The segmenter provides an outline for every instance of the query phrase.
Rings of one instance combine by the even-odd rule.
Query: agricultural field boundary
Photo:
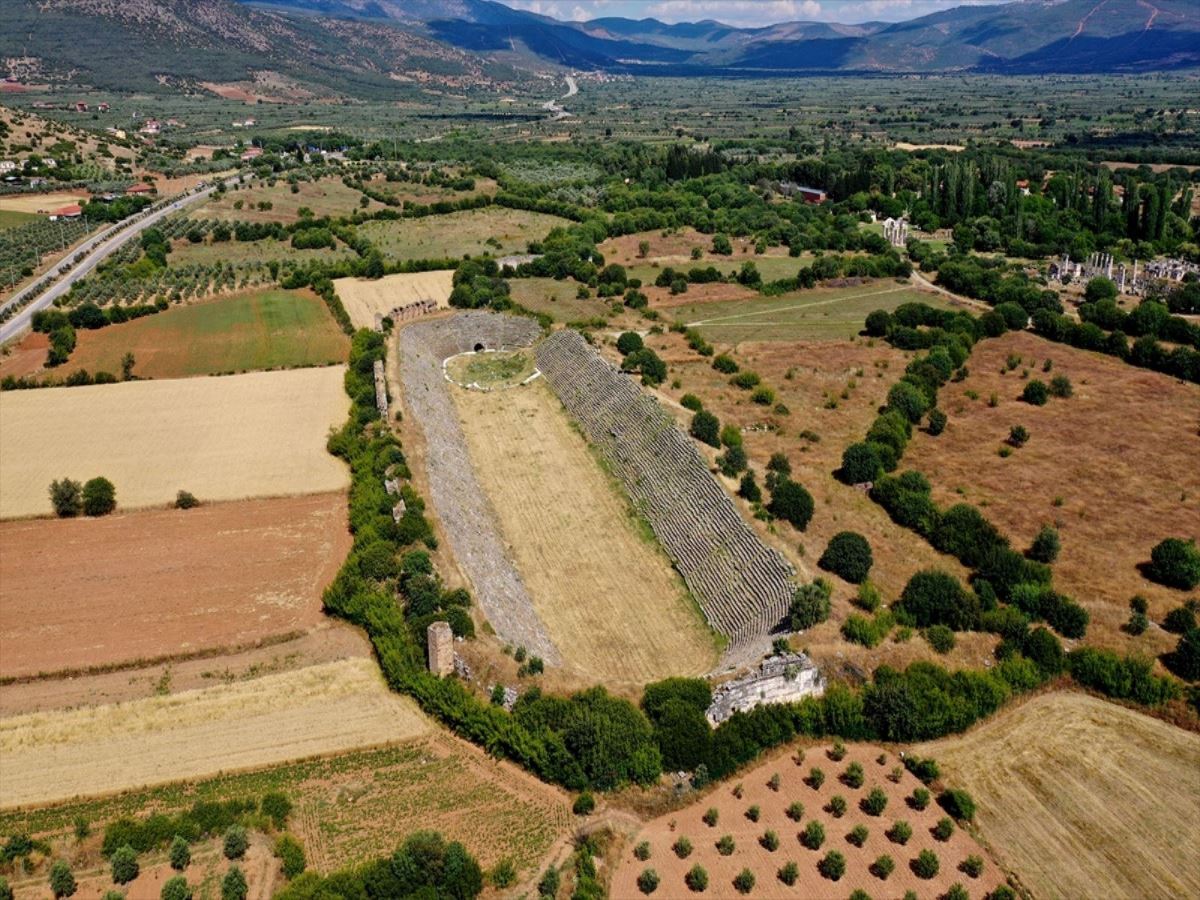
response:
[[[581,423],[588,437],[608,459],[699,602],[711,626],[739,643],[773,630],[783,618],[793,595],[795,571],[779,553],[766,547],[743,520],[690,441],[657,402],[640,391],[629,378],[606,363],[575,331],[563,330],[552,335],[537,347],[537,364],[569,413]]]

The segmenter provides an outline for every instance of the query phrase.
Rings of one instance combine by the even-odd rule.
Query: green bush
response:
[[[281,860],[282,869],[286,877],[290,879],[296,878],[305,871],[307,865],[304,851],[300,842],[290,834],[283,834],[277,839],[274,849],[274,855]]]
[[[694,415],[689,429],[691,436],[700,441],[713,447],[720,447],[719,433],[720,429],[720,423],[716,416],[705,410],[700,410]]]
[[[1053,526],[1044,525],[1035,537],[1026,555],[1031,559],[1041,563],[1050,564],[1056,561],[1061,548],[1061,542],[1057,531]]]
[[[944,625],[955,631],[973,629],[979,622],[979,599],[964,588],[956,577],[938,570],[927,570],[916,573],[905,586],[897,606],[897,612],[917,627],[926,628],[932,625]]]
[[[131,846],[125,845],[114,852],[110,858],[112,881],[117,884],[124,885],[136,879],[139,873],[139,865],[136,851]]]
[[[902,845],[906,844],[912,835],[912,827],[905,821],[901,820],[897,820],[889,831],[886,832],[888,838],[895,843]]]
[[[815,820],[810,820],[801,835],[800,839],[802,844],[807,848],[814,851],[819,849],[825,841],[825,831],[821,823]]]
[[[795,862],[789,861],[777,871],[777,878],[786,885],[793,886],[798,879],[799,873],[799,867]]]
[[[185,490],[179,490],[174,503],[175,508],[183,510],[191,509],[200,505],[200,501],[192,494]]]
[[[870,544],[862,535],[849,531],[842,531],[833,536],[819,560],[818,564],[821,568],[831,572],[854,584],[860,584],[865,580],[873,564],[873,558]]]
[[[929,411],[927,423],[927,430],[930,435],[937,436],[943,433],[948,422],[948,417],[943,411],[937,408],[934,408]]]
[[[622,356],[627,356],[630,354],[643,349],[644,343],[642,337],[636,332],[624,332],[618,338],[616,346]]]
[[[648,895],[653,893],[658,887],[660,882],[660,878],[655,870],[651,868],[647,868],[640,873],[637,879],[637,884],[640,891],[644,894]]]
[[[790,523],[800,531],[804,531],[811,520],[814,510],[814,502],[810,493],[801,485],[789,479],[783,479],[776,483],[773,489],[768,509],[771,514]]]
[[[984,867],[984,861],[982,857],[978,855],[969,855],[960,865],[959,869],[972,878],[977,878],[982,874]]]
[[[1195,600],[1189,602],[1170,610],[1164,618],[1162,626],[1168,632],[1181,635],[1197,627]]]
[[[116,507],[115,487],[107,478],[97,477],[86,482],[83,487],[82,492],[83,512],[89,516],[102,516],[111,513]]]
[[[715,356],[712,362],[712,368],[722,373],[731,375],[737,373],[740,367],[734,359],[727,354],[722,353]]]
[[[825,580],[820,578],[796,589],[789,611],[789,625],[792,631],[806,630],[827,619],[831,609],[832,586]]]
[[[947,842],[953,834],[954,830],[954,825],[950,818],[942,817],[931,831],[933,835],[938,841]]]
[[[690,840],[686,837],[681,837],[676,840],[672,846],[672,850],[679,859],[686,859],[693,851],[693,846]]]
[[[870,873],[881,880],[886,880],[895,869],[895,863],[891,856],[884,854],[879,857],[870,865]]]
[[[738,892],[742,894],[749,894],[753,889],[756,882],[756,878],[752,871],[747,868],[743,868],[733,880],[733,885]]]
[[[593,794],[588,791],[584,791],[576,797],[572,809],[574,814],[582,816],[590,815],[594,811],[596,803]]]
[[[680,403],[684,408],[694,412],[698,412],[703,409],[703,403],[696,395],[689,393],[683,395],[680,400]]]
[[[848,841],[855,846],[861,848],[865,843],[869,836],[869,831],[864,825],[858,825],[853,828],[847,838]]]
[[[83,508],[82,485],[78,482],[68,478],[53,481],[49,488],[50,498],[56,515],[63,518],[78,516]]]
[[[292,803],[283,793],[273,791],[265,794],[261,801],[261,809],[264,814],[270,817],[275,828],[281,831],[286,825],[287,819],[292,810]]]
[[[243,826],[234,824],[230,826],[225,833],[223,843],[223,850],[225,857],[231,860],[240,859],[244,856],[248,846],[248,840],[246,830]]]
[[[835,795],[830,800],[825,809],[835,818],[841,818],[845,813],[847,809],[847,803],[843,796]]]
[[[731,835],[725,834],[716,843],[716,848],[721,856],[731,856],[736,848],[735,841]]]
[[[703,867],[698,864],[691,868],[685,876],[685,883],[689,889],[693,892],[699,893],[704,891],[708,888],[709,878],[707,872]]]
[[[940,869],[940,864],[937,856],[931,851],[926,849],[921,851],[913,862],[912,867],[913,872],[920,878],[928,880],[936,877]]]
[[[1151,555],[1150,575],[1156,581],[1167,586],[1184,590],[1191,590],[1200,584],[1200,552],[1194,539],[1166,538],[1153,548]]]
[[[949,789],[942,792],[938,798],[939,805],[950,815],[955,819],[962,821],[973,821],[975,812],[975,805],[972,797],[967,791],[960,789]]]
[[[182,871],[187,868],[191,860],[190,847],[186,839],[177,834],[172,840],[169,851],[169,858],[171,867],[178,871]]]
[[[507,888],[515,884],[517,876],[516,869],[512,859],[506,857],[497,862],[490,874],[490,880],[493,886],[500,889]]]
[[[924,630],[924,635],[927,641],[934,650],[941,654],[947,653],[954,648],[956,641],[954,632],[945,625],[937,624]]]
[[[56,860],[51,866],[49,872],[49,885],[55,898],[64,898],[73,896],[77,890],[77,883],[70,866],[65,860]]]
[[[818,864],[818,870],[822,876],[832,881],[838,881],[845,874],[846,864],[844,855],[835,850],[830,850]]]
[[[842,464],[837,474],[840,480],[848,484],[856,484],[876,481],[883,472],[883,466],[876,445],[868,443],[855,443],[846,448],[842,457]]]
[[[861,807],[863,811],[872,816],[880,816],[886,808],[888,803],[888,799],[886,793],[881,789],[877,787],[871,790],[867,797],[863,798],[861,802]]]
[[[1164,661],[1168,668],[1181,678],[1190,681],[1200,680],[1200,628],[1192,628],[1185,632],[1180,638],[1174,651],[1164,657]]]
[[[233,865],[226,873],[221,883],[221,900],[245,900],[248,893],[248,887],[246,878],[240,867]]]
[[[1045,405],[1049,397],[1049,392],[1047,386],[1041,381],[1036,378],[1027,382],[1021,393],[1021,400],[1035,406],[1040,406]]]
[[[192,891],[185,876],[177,875],[168,879],[164,884],[161,891],[161,900],[191,900],[192,895]]]

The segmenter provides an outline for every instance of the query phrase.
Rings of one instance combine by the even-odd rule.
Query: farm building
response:
[[[49,215],[51,220],[74,218],[79,218],[82,214],[82,207],[78,204],[71,204],[52,211]]]
[[[150,193],[153,189],[150,185],[143,183],[139,183],[128,187],[125,191],[125,195],[138,195]]]

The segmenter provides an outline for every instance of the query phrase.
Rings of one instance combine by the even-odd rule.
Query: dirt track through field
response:
[[[545,383],[538,380],[524,387],[487,393],[451,387],[474,466],[538,613],[567,663],[589,678],[638,684],[672,675],[696,675],[708,670],[717,661],[713,641],[665,555],[631,516],[627,499],[617,492]]]
[[[0,522],[0,676],[18,676],[173,655],[244,644],[290,631],[304,631],[324,622],[320,594],[336,574],[350,547],[345,494],[340,493],[204,505],[192,510],[146,510],[95,519],[43,519]]]
[[[51,514],[48,487],[53,480],[67,476],[82,481],[102,474],[114,483],[119,509],[168,504],[182,488],[207,501],[331,492],[348,486],[346,465],[326,452],[328,431],[344,423],[350,405],[343,388],[344,366],[227,376],[4,392],[0,397],[3,436],[0,440],[0,518]]]
[[[410,699],[389,691],[372,659],[351,659],[228,685],[105,706],[19,716],[0,721],[0,807],[51,803],[75,796],[103,794],[146,785],[159,784],[423,736],[431,732],[431,725]]]
[[[452,288],[453,270],[436,270],[426,272],[393,274],[379,279],[343,278],[334,280],[335,290],[356,328],[374,328],[376,314],[387,315],[396,307],[426,299],[433,299],[441,309],[447,307]]]
[[[1129,898],[1200,896],[1200,736],[1126,708],[1080,693],[1055,693],[1038,696],[995,717],[969,733],[913,748],[917,754],[934,756],[949,784],[967,789],[977,802],[980,833],[1035,896]]]

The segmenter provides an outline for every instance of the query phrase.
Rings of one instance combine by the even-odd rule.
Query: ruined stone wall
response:
[[[696,597],[712,627],[738,641],[772,630],[783,618],[792,597],[794,570],[779,553],[765,546],[739,514],[726,492],[719,486],[693,444],[655,400],[643,393],[628,377],[602,359],[577,332],[566,330],[551,334],[536,350],[538,366],[569,412],[581,423],[588,437],[607,458]]]

